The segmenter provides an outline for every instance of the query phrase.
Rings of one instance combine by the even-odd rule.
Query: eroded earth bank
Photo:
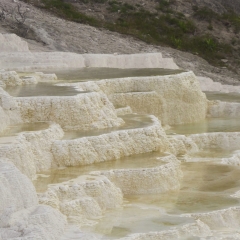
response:
[[[14,35],[2,34],[0,38],[0,196],[0,239],[123,239],[127,240],[158,239],[240,239],[240,209],[239,205],[240,191],[239,173],[240,153],[240,102],[239,87],[219,84],[208,78],[196,77],[193,72],[180,69],[171,58],[163,58],[161,53],[150,53],[125,55],[111,54],[80,54],[57,52],[30,52],[27,43]]]

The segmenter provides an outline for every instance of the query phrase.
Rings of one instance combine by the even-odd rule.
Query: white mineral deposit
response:
[[[0,34],[0,240],[13,239],[17,240],[38,239],[46,240],[55,239],[94,239],[148,240],[167,239],[240,239],[240,210],[239,206],[240,186],[240,126],[239,122],[240,106],[239,87],[219,84],[207,77],[196,77],[193,72],[181,70],[171,58],[164,58],[161,53],[117,54],[82,54],[62,52],[31,52],[26,42],[13,34]],[[113,74],[116,70],[116,77],[105,77],[107,72]],[[143,75],[139,74],[141,69],[148,69]],[[62,71],[61,80],[56,76]],[[77,77],[83,71],[85,76]]]

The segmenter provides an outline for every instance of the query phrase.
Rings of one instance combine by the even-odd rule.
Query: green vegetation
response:
[[[135,9],[135,7],[127,3],[121,4],[123,3],[114,0],[113,1],[109,1],[108,3],[109,5],[108,10],[112,12],[116,12],[127,13],[130,11],[136,10]]]
[[[59,16],[75,22],[83,23],[95,26],[99,26],[99,22],[98,20],[81,13],[77,11],[77,10],[74,6],[69,3],[67,3],[62,0],[42,0],[42,3],[44,3],[44,8],[48,10],[52,11]]]
[[[205,59],[211,63],[215,65],[222,65],[221,59],[226,57],[226,55],[231,54],[232,50],[231,46],[219,43],[217,39],[209,35],[195,36],[196,27],[193,22],[189,20],[182,15],[175,17],[174,15],[166,13],[162,14],[154,14],[143,10],[138,12],[131,12],[127,14],[122,13],[119,19],[113,24],[107,23],[109,24],[105,25],[108,29],[122,33],[132,35],[148,43],[153,43],[151,44],[170,46],[177,49],[190,52],[197,54]]]
[[[194,16],[199,19],[205,21],[209,22],[209,26],[211,26],[211,22],[214,20],[223,24],[228,27],[233,26],[234,26],[235,30],[235,31],[237,34],[240,30],[240,16],[235,13],[236,12],[231,11],[227,13],[220,14],[216,13],[210,9],[205,7],[201,8],[197,8],[196,6],[193,6],[193,9],[195,12]]]
[[[173,2],[174,1],[164,0],[158,0],[159,5],[158,8],[158,9],[166,13],[171,13],[173,12],[170,7]]]
[[[233,12],[231,12],[229,13],[223,14],[222,17],[225,21],[227,21],[232,25],[234,26],[236,34],[237,33],[239,33],[240,29],[240,16]]]
[[[195,12],[194,16],[199,19],[202,20],[204,20],[210,22],[214,19],[219,19],[220,17],[219,15],[210,9],[206,7],[200,8],[199,8],[195,6],[194,8],[193,6],[193,9]]]

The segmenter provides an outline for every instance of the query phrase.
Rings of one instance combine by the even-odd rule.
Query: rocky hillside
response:
[[[161,51],[164,55],[174,57],[179,65],[185,69],[192,70],[199,75],[206,75],[216,80],[222,81],[231,77],[235,80],[239,78],[240,48],[240,0],[211,0],[194,0],[190,1],[178,0],[145,0],[139,1],[131,0],[27,0],[18,2],[6,0],[1,0],[0,26],[1,32],[14,32],[23,37],[34,40],[29,40],[33,50],[50,50],[71,51],[81,53],[111,53],[115,52],[124,53],[149,52]],[[1,14],[8,13],[1,19]],[[216,76],[220,74],[223,78]],[[20,4],[20,9],[16,8]]]
[[[240,0],[233,1],[215,0],[211,1],[207,0],[203,1],[197,0],[192,1],[180,0],[144,0],[140,1],[132,0],[54,0],[35,0],[31,2],[39,7],[47,10],[67,19],[87,24],[98,27],[102,27],[113,31],[131,35],[148,43],[159,45],[169,46],[181,50],[193,53],[202,57],[212,64],[216,66],[226,67],[237,72],[240,59]]]

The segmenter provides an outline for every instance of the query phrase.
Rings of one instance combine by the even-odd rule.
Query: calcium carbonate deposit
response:
[[[30,52],[27,43],[15,35],[0,35],[0,240],[13,239],[17,240],[38,239],[46,240],[55,239],[111,239],[134,240],[181,239],[240,239],[240,182],[239,178],[240,170],[240,105],[239,88],[215,83],[210,79],[195,76],[193,72],[184,72],[170,59],[163,58],[161,53],[148,53],[125,55],[111,54],[103,55],[66,53],[58,52]],[[55,68],[56,74],[48,73]],[[62,71],[61,78],[56,76]]]

